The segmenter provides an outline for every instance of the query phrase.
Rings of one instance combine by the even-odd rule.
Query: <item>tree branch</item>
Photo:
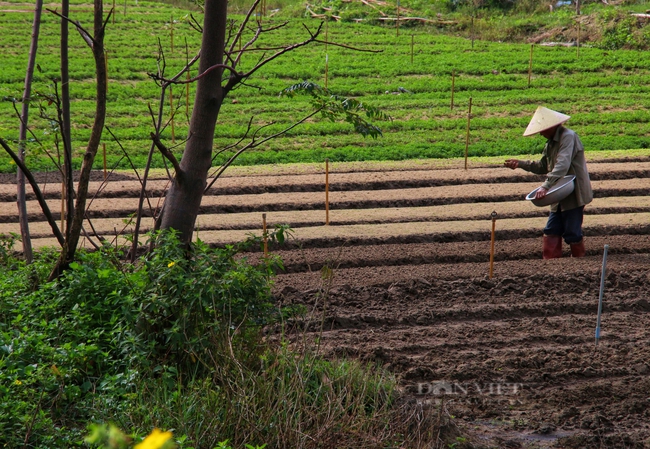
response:
[[[229,51],[225,52],[231,54],[234,49],[236,43],[241,37],[246,26],[254,12],[261,0],[255,0],[249,9],[239,28],[231,45]]]
[[[31,136],[34,141],[38,144],[41,149],[47,156],[59,172],[63,179],[63,171],[60,165],[51,153],[45,146],[33,131],[27,125],[23,120],[20,113],[17,109],[15,101],[14,100],[13,105],[14,109],[19,119]],[[51,119],[47,117],[43,117],[41,108],[40,118]],[[60,126],[60,123],[56,123]]]
[[[178,161],[171,151],[160,141],[159,136],[153,133],[150,133],[150,137],[163,156],[172,164],[176,172],[176,177],[181,183],[183,172]]]
[[[52,229],[52,231],[61,246],[65,245],[65,240],[53,217],[45,199],[32,173],[20,159],[16,153],[9,147],[5,140],[0,137],[0,144],[5,150],[16,164],[23,172],[28,180],[32,188],[42,210],[46,218]]]
[[[187,22],[194,30],[200,33],[204,32],[203,31],[202,27],[195,17],[194,18],[193,14],[190,14],[190,16],[191,20]]]
[[[195,82],[202,78],[211,72],[217,69],[226,69],[232,72],[237,75],[239,75],[234,67],[223,64],[217,64],[212,66],[207,69],[202,73],[196,76],[187,80],[177,80],[180,74],[175,77],[171,79],[167,79],[159,75],[155,75],[150,73],[148,75],[153,79],[168,84],[187,84]],[[199,57],[198,54],[193,60],[194,63]],[[185,72],[186,68],[185,70],[181,71],[181,74]]]
[[[80,170],[73,221],[69,227],[68,238],[64,246],[55,266],[49,276],[49,281],[57,278],[74,258],[82,228],[85,214],[85,206],[88,194],[88,189],[93,162],[99,146],[106,116],[106,99],[107,87],[106,64],[103,39],[103,5],[102,0],[93,0],[94,43],[92,50],[96,73],[96,93],[95,116],[90,135]]]
[[[225,162],[216,172],[213,179],[204,190],[204,195],[211,188],[216,181],[223,173],[236,159],[240,155],[245,151],[252,148],[255,148],[265,143],[270,140],[282,135],[288,132],[299,125],[303,123],[318,113],[323,109],[321,107],[310,114],[304,117],[299,121],[286,128],[259,141],[255,141],[255,135],[250,142],[240,149]]]
[[[76,22],[52,9],[46,8],[47,11],[74,25],[80,34],[81,36],[91,49],[92,49],[96,42],[91,36],[89,32],[83,28],[78,20]]]
[[[210,161],[213,163],[217,156],[233,148],[236,148],[243,141],[247,138],[249,133],[252,126],[252,122],[254,117],[252,116],[249,120],[246,130],[244,134],[237,142],[227,145],[220,149],[215,151],[215,153]],[[212,177],[211,175],[207,177]]]
[[[91,238],[83,225],[81,229],[84,236],[88,241],[95,249],[95,250],[99,250],[100,248]],[[92,225],[87,216],[86,218],[90,225],[94,232],[94,228],[92,228]],[[100,240],[101,242],[102,238],[102,237],[96,234],[95,234]]]
[[[349,49],[356,51],[362,52],[377,53],[382,53],[383,51],[384,50],[379,50],[363,49],[343,44],[318,39],[314,39],[313,42],[324,44],[326,44],[330,46],[334,46]]]
[[[252,69],[245,73],[239,74],[233,78],[232,76],[224,88],[224,96],[241,80],[249,77],[265,65],[286,53],[307,45],[310,43],[315,41],[321,31],[323,25],[322,22],[314,33],[313,33],[308,29],[310,36],[309,38],[301,42],[285,47],[279,51],[257,63]]]

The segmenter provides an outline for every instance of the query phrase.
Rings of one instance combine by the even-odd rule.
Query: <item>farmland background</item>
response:
[[[348,124],[318,118],[242,156],[238,164],[336,161],[387,160],[459,157],[464,153],[469,97],[473,102],[469,152],[470,156],[485,156],[527,154],[540,150],[539,140],[522,138],[521,133],[537,105],[542,104],[571,115],[571,127],[581,135],[587,151],[646,149],[650,143],[649,106],[650,59],[640,50],[608,50],[592,46],[579,48],[534,46],[531,85],[527,87],[530,44],[490,42],[443,35],[436,27],[402,27],[398,35],[394,26],[380,26],[363,23],[329,22],[328,40],[378,53],[362,52],[334,46],[315,45],[293,52],[278,63],[269,65],[246,86],[234,91],[220,114],[216,143],[221,148],[243,136],[250,118],[255,127],[271,124],[260,135],[275,133],[307,114],[311,108],[307,98],[290,99],[277,97],[282,88],[306,79],[324,84],[327,59],[328,87],[336,94],[356,97],[384,110],[394,118],[392,122],[380,123],[385,137],[374,140],[358,137]],[[190,9],[143,1],[118,5],[114,23],[109,23],[106,40],[109,71],[108,114],[107,123],[138,166],[142,166],[150,145],[148,135],[152,128],[148,106],[156,110],[159,90],[148,74],[156,71],[159,41],[164,54],[165,74],[171,77],[198,48],[199,34],[188,25]],[[18,122],[12,100],[21,96],[31,30],[31,4],[8,1],[0,12],[0,30],[3,64],[0,79],[0,131],[5,138],[17,139]],[[78,35],[72,34],[71,64],[74,148],[78,158],[89,135],[94,108],[94,71],[89,50]],[[41,69],[36,73],[35,96],[53,94],[52,80],[58,76],[58,21],[52,13],[44,13],[37,63]],[[194,92],[179,85],[173,89],[175,116],[175,152],[181,154]],[[258,47],[292,43],[307,33],[302,23],[315,30],[320,20],[290,18],[287,26],[259,42]],[[37,108],[33,108],[30,121],[35,136],[54,152],[52,122],[38,117]],[[28,165],[39,170],[53,170],[53,165],[34,142],[28,152]],[[127,168],[120,147],[105,133],[109,164]],[[73,2],[71,17],[85,25],[90,23],[90,4]],[[0,157],[0,172],[10,172],[16,169],[4,153]],[[450,108],[452,73],[456,73],[454,109]],[[172,147],[170,126],[163,133],[163,140]],[[268,25],[281,23],[285,18],[263,18]],[[255,52],[247,61],[252,65],[262,52]],[[41,99],[47,115],[56,112]],[[163,166],[158,155],[154,165]],[[171,112],[166,98],[166,115]],[[173,27],[173,52],[170,36]],[[101,156],[95,163],[101,168]]]
[[[328,23],[328,39],[378,53],[358,52],[334,46],[315,46],[293,53],[234,92],[221,112],[216,143],[222,147],[240,138],[250,118],[263,136],[288,126],[311,110],[308,100],[279,98],[278,91],[305,78],[324,84],[326,57],[329,87],[337,94],[357,97],[388,112],[395,120],[381,124],[385,137],[374,140],[355,135],[348,125],[316,119],[240,158],[240,164],[274,164],[234,169],[204,196],[195,231],[201,254],[190,264],[173,240],[134,264],[119,262],[121,247],[131,237],[142,184],[132,173],[94,174],[82,248],[103,243],[103,251],[79,251],[79,263],[56,284],[44,284],[55,253],[45,248],[27,269],[10,252],[18,231],[14,173],[0,176],[0,447],[77,447],[91,422],[113,422],[140,438],[155,428],[172,429],[180,448],[212,448],[227,438],[234,447],[266,443],[268,447],[415,447],[404,439],[420,437],[411,423],[396,422],[382,404],[426,405],[415,414],[401,408],[395,413],[424,418],[421,428],[442,447],[559,447],[644,448],[649,446],[650,335],[650,276],[650,159],[647,103],[648,69],[642,20],[630,19],[628,7],[588,3],[583,10],[587,48],[534,46],[531,84],[528,88],[529,39],[570,41],[576,31],[573,8],[520,16],[477,14],[472,31],[467,9],[441,16],[452,28],[393,26],[349,22],[352,13],[330,10],[349,21]],[[107,35],[109,78],[108,125],[140,168],[151,145],[149,109],[157,110],[158,90],[147,73],[156,71],[159,42],[164,51],[167,77],[173,75],[198,46],[198,35],[186,23],[190,9],[129,0],[119,5]],[[571,125],[584,140],[595,198],[585,212],[586,258],[573,258],[567,245],[562,259],[541,261],[541,236],[548,211],[522,199],[542,181],[539,176],[503,167],[504,156],[539,151],[544,140],[520,135],[538,103],[572,114]],[[161,335],[182,342],[175,323],[202,316],[213,330],[214,316],[188,308],[224,285],[241,286],[230,279],[259,280],[265,294],[235,302],[265,311],[264,297],[287,309],[287,339],[308,345],[304,361],[285,351],[260,356],[245,342],[242,355],[218,355],[206,376],[197,373],[193,354],[204,354],[183,344],[178,354],[187,364],[174,363]],[[11,100],[21,95],[31,24],[31,3],[0,3],[0,137],[16,139],[18,126]],[[90,53],[78,36],[72,33],[74,147],[78,156],[83,150],[95,106]],[[58,25],[52,13],[45,13],[35,92],[49,95],[58,70]],[[55,220],[61,220],[60,178],[38,144],[30,142],[29,162],[41,187]],[[302,17],[305,8],[295,4],[264,20],[268,27],[289,19],[288,26],[258,46],[265,48],[298,40],[321,22]],[[148,181],[142,231],[151,230],[170,182],[161,169]],[[293,229],[283,247],[270,242],[268,258],[258,244],[235,257],[231,251],[245,238],[261,232],[265,223],[269,229]],[[58,245],[36,199],[28,193],[30,232],[36,249]],[[174,89],[176,150],[180,156],[190,105],[182,87]],[[32,109],[33,135],[56,155],[51,122]],[[467,390],[459,401],[429,394],[439,379]],[[594,351],[594,326],[600,285],[606,286],[601,341]],[[469,152],[472,166],[462,169],[469,98],[473,101]],[[117,143],[104,134],[110,165],[126,166]],[[484,394],[486,385],[522,385],[516,396]],[[88,26],[91,4],[75,2],[71,17]],[[603,246],[609,245],[608,273],[602,284]],[[364,160],[360,163],[335,163],[324,177],[324,160]],[[450,108],[451,73],[456,73],[455,109]],[[46,114],[55,114],[45,97],[34,96]],[[16,169],[0,154],[0,169],[8,173]],[[338,415],[320,399],[344,406]],[[162,133],[166,145],[173,145],[170,126]],[[439,159],[371,162],[365,160],[417,158]],[[210,335],[189,321],[194,336]],[[280,258],[284,269],[267,280]],[[278,326],[263,335],[272,345]],[[224,275],[214,267],[233,267],[233,275]],[[219,289],[217,297],[232,298],[235,293]],[[415,11],[436,21],[436,11]],[[310,359],[310,342],[315,342],[317,359]],[[310,166],[276,163],[314,161]],[[523,36],[502,30],[532,30]]]

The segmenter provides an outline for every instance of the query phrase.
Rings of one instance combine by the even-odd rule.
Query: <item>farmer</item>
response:
[[[584,206],[592,201],[593,194],[587,169],[583,145],[575,132],[563,126],[570,116],[539,106],[536,111],[523,135],[528,136],[540,133],[547,141],[541,158],[538,162],[512,159],[505,160],[504,165],[512,169],[521,168],[532,173],[548,175],[546,179],[535,195],[537,199],[543,198],[556,182],[568,174],[576,176],[574,183],[575,187],[573,192],[559,202],[550,206],[551,211],[544,231],[543,248],[543,259],[558,258],[562,256],[562,238],[570,245],[572,257],[582,257],[586,254],[582,229]]]

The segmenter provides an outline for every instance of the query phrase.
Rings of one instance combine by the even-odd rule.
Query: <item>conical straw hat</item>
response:
[[[564,123],[570,119],[570,116],[563,114],[541,106],[539,106],[535,112],[528,126],[522,136],[530,136]]]

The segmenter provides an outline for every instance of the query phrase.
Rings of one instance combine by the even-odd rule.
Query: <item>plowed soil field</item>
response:
[[[380,364],[395,372],[408,396],[433,410],[444,409],[478,446],[515,448],[519,447],[632,448],[650,447],[650,172],[650,156],[636,159],[590,160],[589,167],[596,197],[584,215],[587,257],[573,260],[567,247],[562,259],[541,261],[541,236],[548,211],[524,201],[524,195],[539,185],[542,178],[522,171],[476,164],[466,171],[458,162],[442,166],[430,163],[339,165],[329,174],[330,224],[326,226],[323,167],[296,170],[279,167],[254,173],[234,172],[220,180],[204,200],[196,231],[201,240],[216,244],[239,241],[251,232],[261,234],[262,213],[266,213],[268,225],[291,224],[295,235],[285,247],[270,249],[283,257],[287,270],[277,277],[274,292],[279,303],[304,305],[316,317],[307,331],[330,357],[349,356]],[[90,190],[102,189],[87,211],[96,232],[110,239],[131,229],[123,220],[136,210],[139,183],[130,176],[113,176],[104,187],[99,179]],[[0,185],[0,232],[17,232],[14,178],[4,175]],[[35,246],[56,244],[32,196],[28,208]],[[609,245],[600,342],[594,342],[604,245]],[[60,211],[60,179],[39,175],[52,211]],[[150,181],[151,210],[158,208],[167,180]],[[494,270],[492,279],[488,274],[493,210],[497,213]]]

